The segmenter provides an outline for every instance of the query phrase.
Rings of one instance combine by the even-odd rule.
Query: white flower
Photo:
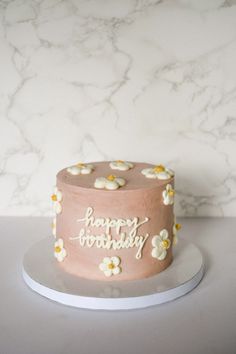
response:
[[[53,202],[53,207],[56,214],[60,214],[62,210],[62,207],[60,202],[62,201],[62,192],[56,187],[54,187],[54,192],[51,197],[51,198]]]
[[[115,170],[126,171],[134,167],[132,163],[125,161],[121,160],[118,160],[110,162],[109,167],[110,165],[110,168]]]
[[[66,251],[64,247],[64,245],[63,238],[62,240],[61,238],[57,240],[54,245],[54,254],[55,258],[59,261],[57,262],[62,262],[66,256],[67,255]]]
[[[176,223],[176,219],[175,219],[173,227],[173,245],[176,245],[178,241],[177,234],[180,229],[181,229],[181,225],[180,223]]]
[[[151,178],[155,179],[155,178],[163,180],[168,179],[169,179],[174,176],[174,172],[172,170],[168,169],[162,165],[156,165],[155,167],[151,168],[147,168],[142,170],[141,173],[147,177],[147,178]]]
[[[52,225],[51,224],[52,230],[52,234],[56,239],[56,218],[57,217],[53,218]]]
[[[109,175],[107,178],[103,177],[96,178],[94,185],[95,188],[102,189],[115,190],[125,185],[126,182],[124,178],[113,176],[115,175]]]
[[[162,193],[163,199],[163,203],[166,205],[172,205],[174,202],[174,197],[175,193],[174,189],[173,189],[171,184],[168,184],[167,183],[166,188]]]
[[[100,262],[99,268],[102,272],[103,271],[106,277],[110,277],[110,276],[119,274],[121,272],[121,268],[119,266],[120,262],[120,258],[116,256],[112,256],[114,257],[105,257],[102,262],[101,264]]]
[[[92,164],[88,164],[78,163],[78,164],[71,166],[67,168],[67,172],[68,172],[73,175],[88,174],[89,174],[94,170],[94,166]]]
[[[167,249],[169,249],[171,242],[169,238],[168,237],[168,232],[166,229],[162,229],[159,235],[155,235],[152,239],[152,246],[154,247],[151,254],[152,254],[152,257],[156,258],[159,260],[163,260],[166,258],[167,254]]]

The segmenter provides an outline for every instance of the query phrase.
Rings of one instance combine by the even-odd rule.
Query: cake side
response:
[[[57,189],[60,201],[54,201],[60,204],[54,228],[57,240],[55,256],[62,254],[59,260],[61,267],[67,272],[84,278],[100,280],[128,280],[145,278],[157,274],[169,266],[172,260],[172,248],[175,226],[173,207],[174,195],[174,175],[169,175],[167,179],[149,178],[142,171],[156,168],[150,164],[132,163],[133,167],[124,171],[116,170],[116,177],[125,179],[125,185],[118,187],[114,190],[107,190],[105,184],[98,184],[99,188],[95,187],[97,179],[105,176],[111,169],[109,162],[95,163],[91,172],[87,174],[72,175],[66,168],[57,174]],[[114,183],[114,174],[108,176],[113,176],[111,179]]]

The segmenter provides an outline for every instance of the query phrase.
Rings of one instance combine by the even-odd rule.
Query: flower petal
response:
[[[106,183],[106,179],[103,177],[98,177],[100,178],[96,178],[94,185],[95,188],[102,189],[104,188]]]
[[[100,263],[99,265],[99,269],[102,271],[106,271],[108,268],[107,269],[107,264],[104,263]]]
[[[165,169],[167,173],[168,173],[170,177],[173,177],[174,175],[174,171],[170,169],[167,168]]]
[[[152,169],[150,168],[146,168],[147,169],[143,169],[141,172],[142,174],[146,176]]]
[[[151,254],[153,258],[158,258],[158,257],[160,253],[158,248],[156,246],[154,249],[153,247]]]
[[[92,170],[91,169],[87,167],[83,167],[81,170],[81,174],[90,174]]]
[[[109,190],[115,190],[119,188],[119,184],[114,180],[115,181],[106,181],[105,188]]]
[[[116,266],[118,266],[120,263],[120,258],[116,256],[114,256],[110,258],[111,262]]]
[[[62,248],[63,248],[64,242],[62,238],[59,238],[57,242],[59,247]]]
[[[154,172],[153,169],[149,169],[151,170],[147,173],[146,174],[147,179],[148,178],[152,178],[153,179],[157,178],[157,173]]]
[[[54,202],[54,207],[53,205],[54,211],[57,213],[55,214],[60,214],[62,211],[62,207],[60,203],[58,202]]]
[[[158,172],[157,174],[157,178],[161,180],[165,180],[170,178],[170,175],[165,171],[161,172]]]
[[[111,262],[111,258],[110,257],[107,257],[103,258],[103,263],[105,264],[109,264]]]
[[[176,233],[174,236],[173,234],[173,238],[172,242],[174,246],[178,243],[178,239]]]
[[[62,262],[64,259],[64,258],[60,252],[57,257],[58,262]]]
[[[124,186],[125,184],[125,179],[121,178],[122,177],[118,177],[114,180],[118,183],[119,186]]]
[[[132,163],[128,162],[126,162],[126,163],[130,169],[134,167],[134,165]]]
[[[58,190],[57,193],[57,200],[58,202],[62,201],[62,192]]]
[[[163,250],[160,250],[159,254],[157,258],[159,259],[157,260],[164,260],[166,258],[167,252],[165,249],[161,249]]]
[[[64,259],[67,255],[67,253],[65,248],[62,248],[61,255]]]
[[[128,170],[128,165],[127,167],[124,163],[114,162],[116,161],[112,162],[109,164],[109,165],[111,169],[123,171]]]
[[[116,275],[120,273],[121,272],[121,268],[118,266],[112,269],[113,276],[114,275]]]
[[[168,238],[168,231],[166,229],[162,229],[164,230],[161,230],[160,235],[161,239],[164,240]]]
[[[104,273],[106,277],[110,277],[112,274],[112,270],[110,269],[108,269],[104,271]]]
[[[71,166],[67,168],[67,172],[68,172],[73,175],[79,175],[81,173],[81,169],[80,167],[73,165],[75,166]]]
[[[160,245],[161,241],[161,239],[159,235],[154,235],[152,239],[152,246],[154,247],[158,247]]]

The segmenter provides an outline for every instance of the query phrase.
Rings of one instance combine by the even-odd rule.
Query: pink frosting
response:
[[[159,234],[162,229],[166,229],[169,233],[169,237],[172,242],[173,235],[172,232],[174,221],[173,205],[164,205],[163,200],[162,193],[168,183],[174,186],[174,178],[166,180],[150,179],[141,174],[141,170],[154,166],[143,163],[134,163],[134,168],[127,171],[112,170],[109,166],[109,162],[101,162],[97,163],[93,163],[95,169],[90,175],[81,175],[73,176],[64,169],[57,174],[57,187],[62,193],[62,212],[57,217],[57,238],[62,238],[64,241],[64,246],[67,252],[67,256],[60,265],[65,271],[78,276],[86,278],[107,281],[140,279],[154,275],[162,271],[169,266],[172,260],[172,246],[168,249],[166,258],[161,261],[152,257],[151,253],[153,248],[151,241],[153,236]],[[72,240],[69,238],[79,235],[80,229],[85,228],[84,223],[76,221],[84,217],[88,207],[92,207],[94,211],[93,216],[113,219],[124,218],[124,219],[137,217],[141,220],[148,216],[149,221],[138,228],[137,235],[142,235],[149,234],[142,251],[142,255],[141,259],[136,259],[135,256],[137,251],[137,247],[117,250],[92,247],[81,247],[79,240]],[[127,182],[125,186],[113,191],[107,190],[99,190],[93,187],[96,177],[105,177],[111,174],[124,178]],[[106,277],[99,267],[104,257],[110,257],[113,256],[118,256],[121,260],[120,266],[122,270],[120,274],[110,277]],[[94,235],[100,235],[106,231],[103,227],[93,227],[89,226],[90,233]],[[120,239],[113,228],[111,232],[113,238]],[[126,227],[121,227],[122,232],[130,232],[130,228]]]

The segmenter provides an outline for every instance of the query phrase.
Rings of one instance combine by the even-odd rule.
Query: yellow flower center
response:
[[[158,173],[163,172],[165,171],[165,167],[162,165],[157,165],[154,167],[154,171]]]
[[[82,168],[85,166],[83,163],[79,163],[75,166]]]
[[[168,193],[169,196],[173,197],[175,194],[175,190],[173,189],[169,189],[167,193]]]
[[[57,201],[57,196],[58,195],[55,194],[51,195],[52,202],[53,200],[54,202]]]
[[[111,270],[115,268],[115,265],[113,263],[109,263],[108,265],[108,269],[112,269]]]
[[[164,240],[162,242],[162,246],[164,249],[168,249],[170,245],[170,243],[169,239]]]
[[[180,230],[182,226],[180,225],[182,224],[179,223],[175,224],[175,226],[176,230]]]
[[[54,249],[56,253],[60,253],[61,251],[61,247],[60,246],[56,246]]]
[[[116,177],[113,175],[109,175],[107,178],[107,180],[112,181],[114,181]]]
[[[122,160],[116,160],[117,163],[124,163],[124,161]]]

